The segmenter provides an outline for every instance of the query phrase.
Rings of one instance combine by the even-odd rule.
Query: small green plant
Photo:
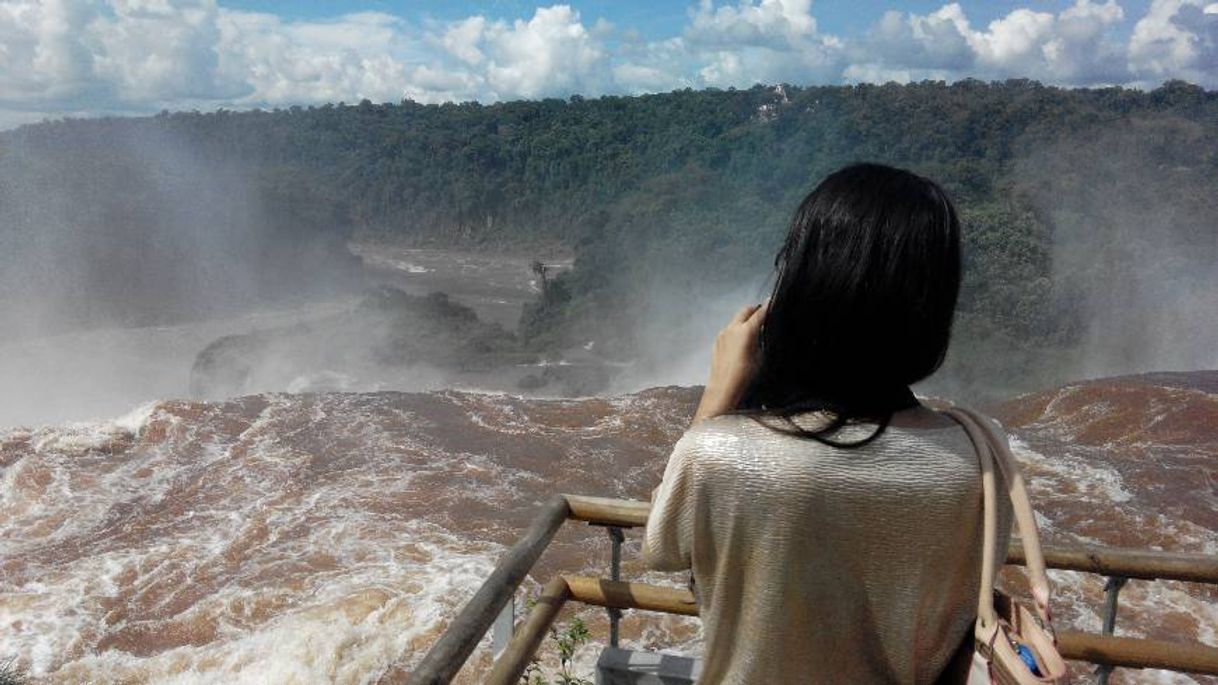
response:
[[[27,682],[25,674],[14,665],[16,658],[15,656],[10,658],[6,661],[0,662],[0,685],[23,685]]]
[[[522,675],[522,685],[593,685],[593,681],[579,676],[572,673],[572,661],[578,648],[589,641],[591,634],[584,621],[576,616],[567,627],[561,629],[555,626],[550,628],[550,639],[557,647],[560,664],[560,669],[553,684],[547,679],[542,670],[539,657],[535,656]],[[529,600],[525,605],[530,609],[536,604],[535,600]]]
[[[558,676],[558,685],[592,685],[592,681],[572,674],[570,670],[575,651],[590,639],[590,632],[581,618],[576,617],[565,630],[560,631],[556,628],[551,627],[551,639],[555,641],[558,648],[560,660],[560,672]]]

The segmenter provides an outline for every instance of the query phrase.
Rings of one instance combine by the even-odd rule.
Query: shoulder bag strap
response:
[[[984,433],[969,416],[954,408],[949,408],[943,412],[963,427],[974,446],[981,472],[983,497],[983,534],[981,578],[977,606],[977,638],[988,643],[990,635],[998,630],[998,622],[993,599],[993,585],[997,567],[997,517],[995,477],[989,444]]]
[[[984,434],[989,444],[992,461],[996,463],[1006,483],[1026,559],[1026,563],[1036,611],[1045,628],[1051,630],[1051,616],[1049,601],[1051,587],[1048,579],[1036,521],[1021,473],[1002,436],[998,435],[993,422],[969,408],[956,407],[952,410],[969,418]]]

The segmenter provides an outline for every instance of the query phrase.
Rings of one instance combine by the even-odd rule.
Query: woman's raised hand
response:
[[[710,375],[693,419],[694,423],[709,417],[719,415],[736,408],[757,369],[759,358],[759,333],[768,308],[768,303],[743,307],[718,334],[713,348]]]

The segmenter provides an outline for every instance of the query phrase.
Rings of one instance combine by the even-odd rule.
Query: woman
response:
[[[709,378],[690,429],[676,444],[656,493],[644,540],[644,555],[650,566],[663,570],[691,569],[706,636],[701,683],[933,683],[974,622],[981,563],[981,486],[975,451],[957,423],[919,404],[908,387],[939,368],[946,353],[960,281],[960,225],[951,201],[937,184],[907,171],[863,163],[828,176],[800,205],[776,261],[777,279],[767,304],[743,308],[716,339]],[[1009,504],[1000,515],[1001,549],[1005,549],[1010,525]]]

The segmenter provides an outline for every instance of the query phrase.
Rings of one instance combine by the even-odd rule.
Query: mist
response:
[[[1218,145],[1206,127],[1181,119],[1146,121],[1135,119],[1106,123],[1051,143],[1026,137],[1002,184],[1011,212],[1026,212],[1047,234],[1048,277],[1019,284],[1040,310],[1010,312],[1021,326],[1044,329],[1039,339],[1029,343],[1015,326],[977,326],[967,306],[959,314],[945,367],[915,388],[917,392],[984,404],[1082,379],[1165,371],[1218,369],[1218,221],[1218,197],[1212,191]],[[627,392],[658,385],[695,385],[705,383],[715,336],[741,306],[765,301],[772,283],[771,259],[758,259],[754,273],[731,286],[716,281],[714,264],[682,265],[678,263],[637,291],[634,308],[644,313],[633,327],[642,355],[611,385],[614,391]],[[991,286],[967,255],[961,302]],[[1020,257],[1024,246],[1012,245],[1003,253]],[[964,232],[978,230],[965,216]],[[1015,263],[994,267],[1015,270]]]
[[[640,321],[635,333],[646,353],[625,369],[610,386],[608,393],[635,392],[646,388],[671,385],[688,386],[705,384],[708,376],[715,336],[743,306],[765,302],[773,281],[760,274],[732,288],[720,289],[708,287],[693,294],[678,287],[653,287],[645,309],[647,313]]]
[[[258,319],[275,323],[313,316],[318,301],[352,296],[358,261],[344,249],[347,230],[336,212],[300,221],[309,204],[300,202],[302,180],[277,176],[275,168],[255,154],[235,155],[203,137],[133,119],[47,124],[6,133],[0,140],[0,323],[0,426],[118,415],[140,401],[185,395],[190,366],[197,351],[221,333],[247,329]]]
[[[1131,121],[1103,126],[1062,142],[1042,148],[1018,161],[1014,176],[1035,207],[1053,225],[1053,279],[1082,329],[1077,360],[1065,372],[1072,378],[1087,378],[1154,371],[1218,369],[1218,203],[1212,189],[1218,146],[1207,128],[1185,120]]]

